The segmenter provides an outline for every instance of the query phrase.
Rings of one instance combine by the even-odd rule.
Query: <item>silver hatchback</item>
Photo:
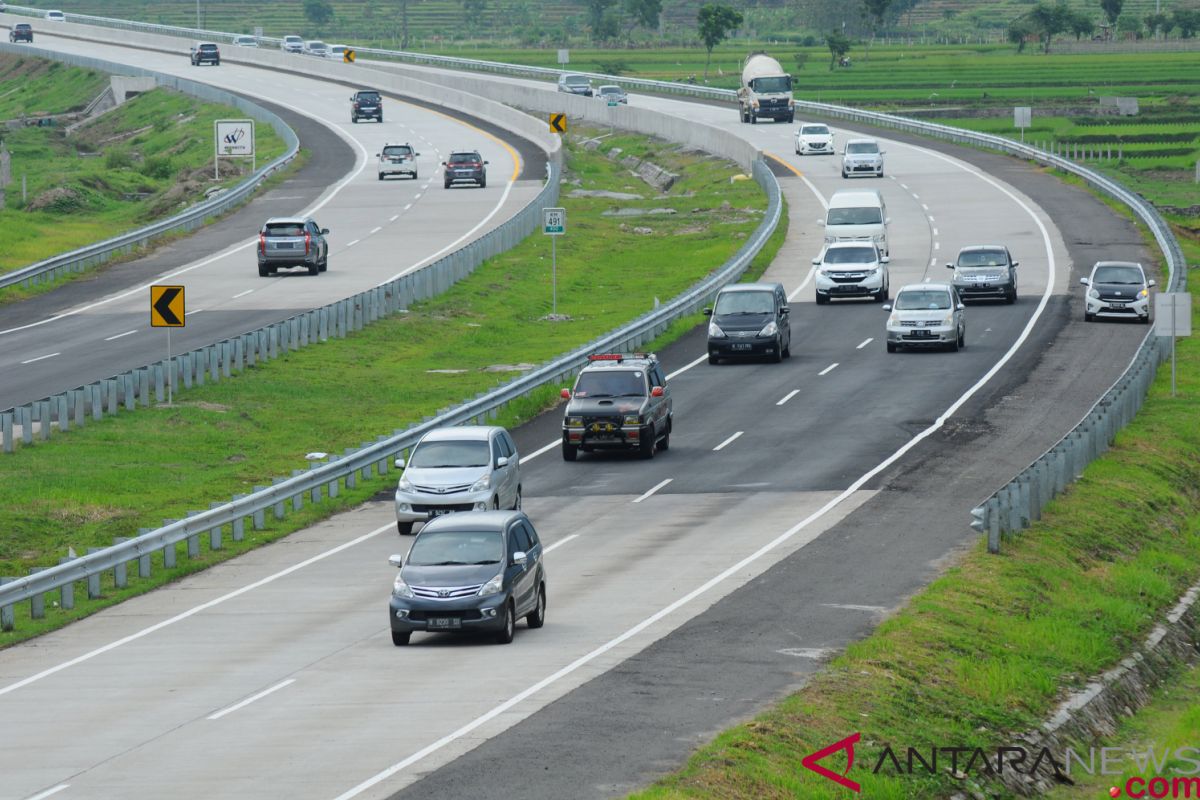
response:
[[[396,459],[396,466],[404,471],[398,482],[394,499],[399,534],[412,534],[414,524],[455,512],[521,508],[522,492],[517,448],[510,435],[502,426],[463,426],[437,429],[426,434],[414,448],[407,463],[403,458]]]
[[[897,349],[910,347],[947,349],[957,351],[965,346],[965,307],[953,285],[942,283],[923,283],[904,286],[897,293],[893,303],[882,305],[890,313],[886,326],[886,350],[893,354]]]

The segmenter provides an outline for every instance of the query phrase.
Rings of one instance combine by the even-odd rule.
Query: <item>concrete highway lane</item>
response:
[[[185,59],[153,53],[47,37],[38,45],[115,60],[136,60],[141,66],[215,83],[250,96],[269,98],[332,129],[356,153],[356,165],[345,178],[327,188],[315,202],[304,210],[330,231],[329,271],[314,277],[298,269],[261,279],[254,264],[258,228],[267,215],[298,213],[294,206],[263,212],[235,243],[188,263],[170,264],[161,275],[97,298],[68,293],[72,306],[49,309],[45,300],[38,306],[48,313],[31,321],[26,313],[0,314],[0,372],[6,376],[0,388],[0,408],[17,405],[163,358],[166,354],[165,335],[149,328],[148,282],[182,283],[187,287],[188,327],[172,333],[172,346],[175,353],[233,335],[374,286],[423,265],[507,220],[540,190],[545,158],[527,171],[518,148],[505,142],[491,126],[480,127],[442,113],[388,98],[384,124],[349,123],[347,88],[324,81],[228,64],[217,70],[193,70]],[[489,186],[442,188],[440,163],[453,149],[478,149],[489,162]],[[411,142],[419,152],[419,179],[376,179],[375,154],[390,141]]]

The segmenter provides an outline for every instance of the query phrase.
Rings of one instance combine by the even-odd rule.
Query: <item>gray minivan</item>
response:
[[[791,338],[788,299],[781,283],[746,283],[728,285],[720,290],[712,308],[705,308],[703,313],[711,318],[708,328],[708,362],[715,365],[723,358],[752,357],[765,357],[777,363],[790,356]]]

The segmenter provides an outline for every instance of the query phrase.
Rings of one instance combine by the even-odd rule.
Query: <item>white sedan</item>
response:
[[[827,125],[816,123],[801,123],[795,134],[795,151],[797,155],[812,154],[834,154],[834,135]]]

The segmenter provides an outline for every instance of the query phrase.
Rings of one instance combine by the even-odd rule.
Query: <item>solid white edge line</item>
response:
[[[857,346],[856,349],[861,349],[868,345],[869,343],[873,341],[873,337],[869,337]]]
[[[279,579],[319,561],[348,549],[394,528],[393,522],[300,562],[259,580],[196,606],[141,630],[11,684],[0,689],[0,696],[4,695],[141,638]]]
[[[580,534],[571,534],[544,548],[543,552],[548,553],[560,546],[574,539],[579,537]]]
[[[295,682],[295,678],[289,678],[256,694],[251,696],[232,706],[226,708],[207,717],[208,720],[217,720],[275,692]]]
[[[43,800],[69,787],[70,784],[63,783],[53,787],[38,794],[31,796],[26,800]]]
[[[984,386],[1011,360],[1028,338],[1050,299],[1053,287],[1056,265],[1049,233],[1034,211],[1014,194],[987,176],[939,154],[923,150],[989,183],[1009,197],[1031,216],[1041,233],[1048,260],[1048,276],[1041,300],[1022,332],[1002,357],[972,386],[953,403],[930,425],[824,505],[776,538],[690,592],[627,630],[464,725],[338,796],[335,800],[349,800],[449,744],[465,736],[538,692],[618,646],[773,550],[854,494],[864,485],[942,427],[948,419]]]
[[[19,362],[23,365],[30,364],[61,355],[61,351],[45,355],[26,360]]]
[[[721,450],[743,435],[744,431],[737,431],[732,435],[715,447],[713,448],[713,452]]]
[[[674,479],[667,478],[654,486],[639,497],[632,501],[634,503],[639,503],[648,498],[670,483]]]
[[[775,404],[778,406],[782,406],[799,393],[799,389],[794,389],[787,394]]]
[[[185,312],[185,317],[200,313],[206,309],[201,308],[199,309],[193,309],[195,310]]]
[[[109,337],[105,338],[104,341],[112,341],[138,332],[138,329],[134,329],[126,332]]]
[[[930,215],[926,217],[928,218],[928,219],[931,223],[935,221],[935,218],[932,216]]]
[[[935,250],[939,250],[940,248],[940,242],[934,242],[934,248]]]
[[[237,299],[247,295],[254,292],[256,290],[252,288],[236,294],[230,299]]]
[[[840,364],[837,362],[835,362],[819,373],[819,376],[823,376],[835,369]]]

